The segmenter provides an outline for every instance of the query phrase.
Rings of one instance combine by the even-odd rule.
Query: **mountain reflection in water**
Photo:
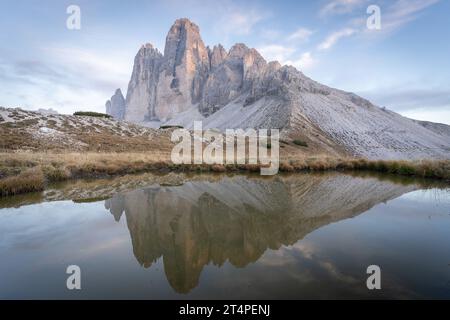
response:
[[[354,177],[346,175],[306,175],[279,176],[269,179],[257,177],[249,178],[244,176],[224,177],[210,181],[188,181],[180,185],[164,186],[157,184],[137,190],[115,194],[112,198],[105,201],[105,206],[117,221],[125,217],[131,237],[134,255],[141,265],[148,268],[162,256],[166,277],[173,289],[179,293],[187,293],[199,285],[199,278],[204,267],[210,263],[221,267],[227,260],[235,267],[244,267],[260,258],[267,249],[277,250],[284,245],[292,245],[316,229],[336,221],[356,216],[378,204],[398,197],[405,193],[419,188],[414,184],[404,185],[372,178]]]

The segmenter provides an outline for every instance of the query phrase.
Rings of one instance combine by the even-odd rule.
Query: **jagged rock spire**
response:
[[[121,120],[125,119],[124,118],[126,107],[125,99],[124,98],[120,88],[116,89],[115,93],[111,98],[111,99],[107,101],[105,105],[106,109],[106,113],[112,116],[116,119]]]

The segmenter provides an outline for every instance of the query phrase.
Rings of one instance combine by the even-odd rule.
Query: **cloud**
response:
[[[300,58],[297,62],[298,66],[298,68],[303,69],[308,69],[314,66],[315,65],[317,61],[313,58],[310,52],[306,52],[302,54]]]
[[[332,0],[322,7],[319,13],[319,16],[323,17],[331,15],[344,14],[350,13],[357,8],[361,7],[368,0]]]
[[[306,28],[299,28],[293,33],[288,36],[287,40],[292,41],[294,40],[299,41],[307,41],[312,34],[315,33],[311,30]]]
[[[91,76],[123,79],[123,77],[128,77],[131,70],[130,63],[123,57],[118,57],[111,53],[99,52],[77,47],[50,47],[45,49],[51,56],[54,59],[68,68],[73,69],[84,70]]]
[[[277,30],[265,29],[263,29],[262,31],[261,29],[260,36],[263,38],[271,40],[279,39],[281,34],[281,32]]]
[[[424,108],[426,109],[420,109],[408,110],[400,113],[404,116],[414,119],[424,121],[429,121],[437,123],[441,123],[445,124],[450,125],[450,112],[449,108],[445,109],[431,110]]]
[[[284,65],[291,65],[301,70],[309,69],[316,65],[317,61],[310,52],[304,52],[298,57],[297,50],[297,48],[275,44],[261,47],[257,49],[266,60],[271,61],[277,61]],[[294,58],[297,56],[298,58]]]
[[[264,7],[256,4],[232,0],[211,1],[209,0],[168,0],[161,1],[161,5],[165,6],[167,11],[171,13],[176,13],[176,16],[184,16],[191,19],[202,27],[206,21],[209,22],[209,27],[215,32],[222,43],[226,42],[228,37],[235,36],[248,35],[255,31],[254,26],[269,16],[270,12]]]
[[[320,45],[319,43],[318,50],[327,50],[334,46],[341,38],[348,37],[356,33],[357,32],[355,29],[351,28],[347,28],[331,33]]]
[[[105,90],[114,90],[118,87],[122,87],[128,81],[132,68],[132,59],[128,57],[111,54],[100,53],[82,48],[71,47],[48,47],[43,49],[44,56],[37,60],[32,60],[22,59],[15,61],[12,60],[0,62],[0,70],[4,70],[0,78],[14,82],[21,83],[34,84],[43,82],[51,82],[79,88],[84,87],[92,89]]]
[[[50,66],[47,65],[41,61],[37,60],[20,60],[12,63],[13,68],[12,73],[19,77],[24,76],[22,77],[27,77],[40,76],[56,80],[61,80],[65,75],[59,71],[55,70]]]
[[[125,89],[131,73],[133,58],[113,53],[106,54],[83,48],[59,46],[49,46],[43,49],[43,55],[35,54],[41,58],[35,60],[19,59],[15,61],[11,59],[0,62],[0,80],[5,81],[8,85],[0,88],[0,96],[4,96],[1,103],[7,106],[16,106],[20,100],[20,106],[30,109],[36,109],[40,107],[46,108],[50,107],[64,113],[71,113],[79,109],[88,109],[96,111],[103,111],[104,102],[111,96],[116,88]]]
[[[438,0],[398,0],[392,4],[389,8],[391,15],[395,17],[402,18],[410,16],[416,13],[425,9],[430,6],[440,1]]]
[[[236,10],[224,14],[220,20],[219,29],[227,35],[247,35],[251,33],[254,26],[264,18],[264,15],[257,11],[258,10],[252,10],[244,11]]]
[[[317,61],[312,55],[311,52],[306,52],[301,55],[299,59],[294,61],[286,61],[286,63],[285,64],[294,66],[300,70],[304,70],[309,69],[316,65]]]
[[[385,32],[389,32],[394,30],[416,19],[419,13],[427,8],[432,5],[436,4],[440,0],[399,0],[395,2],[385,10],[382,10],[381,15],[382,13],[381,20],[382,22],[381,27]]]
[[[258,50],[265,59],[271,61],[275,60],[280,62],[280,63],[284,64],[287,59],[295,52],[295,48],[288,47],[281,45],[269,45],[262,47],[258,48]]]
[[[61,113],[69,114],[80,109],[103,112],[106,99],[106,93],[98,90],[85,87],[76,86],[65,83],[62,81],[53,81],[41,78],[39,79],[35,78],[32,83],[19,81],[9,83],[7,87],[0,87],[0,95],[2,98],[1,104],[5,106],[12,107],[18,106],[27,109],[35,110],[39,108],[51,108],[56,110]]]
[[[426,89],[422,88],[417,85],[414,88],[410,83],[394,87],[385,88],[381,87],[374,90],[356,92],[360,95],[368,99],[377,105],[386,107],[405,116],[415,119],[434,122],[450,124],[450,90],[446,88],[432,88]]]
[[[402,111],[418,109],[446,109],[450,108],[450,90],[446,89],[413,89],[409,88],[405,89],[398,88],[394,89],[383,89],[381,88],[376,91],[359,93],[380,105],[385,106],[395,111]]]
[[[104,52],[99,53],[94,51],[76,47],[49,47],[44,49],[54,63],[70,72],[71,75],[76,75],[80,81],[91,81],[99,87],[107,87],[116,86],[122,84],[125,79],[129,78],[132,66],[130,62],[133,60],[128,57],[123,57],[108,53],[106,56]]]

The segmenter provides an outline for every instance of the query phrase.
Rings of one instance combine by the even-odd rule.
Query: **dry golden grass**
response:
[[[70,178],[85,177],[93,177],[101,175],[113,175],[148,171],[159,165],[161,168],[163,162],[168,162],[164,165],[167,166],[170,155],[166,152],[130,153],[97,153],[93,152],[77,153],[72,152],[66,153],[51,153],[17,152],[15,153],[0,153],[0,177],[5,176],[9,176],[11,172],[16,173],[31,167],[40,168],[48,181],[57,181],[66,180]]]
[[[170,153],[161,151],[148,152],[116,153],[117,152],[101,153],[92,152],[78,153],[74,152],[58,153],[51,152],[43,153],[26,152],[0,153],[0,192],[2,196],[42,190],[48,182],[60,181],[77,178],[92,178],[136,173],[152,171],[180,171],[203,172],[230,172],[237,171],[260,172],[260,165],[245,164],[237,165],[205,165],[175,165],[170,160]],[[372,161],[362,159],[335,158],[324,155],[319,155],[312,157],[287,157],[282,155],[279,168],[281,172],[320,171],[338,170],[343,171],[368,171],[388,173],[397,175],[450,180],[450,161],[446,160],[438,161]]]
[[[38,168],[31,168],[33,169],[28,169],[15,176],[8,177],[0,180],[0,196],[7,196],[30,192],[39,191],[43,190],[45,186],[44,181],[45,181],[43,172]]]
[[[450,160],[418,160],[414,161],[396,160],[371,160],[361,159],[335,158],[323,155],[322,156],[308,157],[300,159],[292,159],[281,161],[280,168],[281,171],[291,171],[290,165],[294,167],[294,171],[310,170],[313,171],[340,170],[360,170],[370,171],[393,174],[405,176],[415,176],[425,178],[429,178],[450,180]]]

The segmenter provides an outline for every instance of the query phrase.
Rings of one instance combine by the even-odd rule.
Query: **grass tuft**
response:
[[[295,139],[294,141],[293,139],[293,143],[300,146],[307,147],[308,147],[308,146],[307,142],[304,141],[299,139]]]
[[[38,168],[35,168],[26,170],[15,176],[10,177],[6,178],[0,180],[0,196],[9,196],[18,194],[31,192],[40,191],[44,190],[44,175],[42,171]]]

